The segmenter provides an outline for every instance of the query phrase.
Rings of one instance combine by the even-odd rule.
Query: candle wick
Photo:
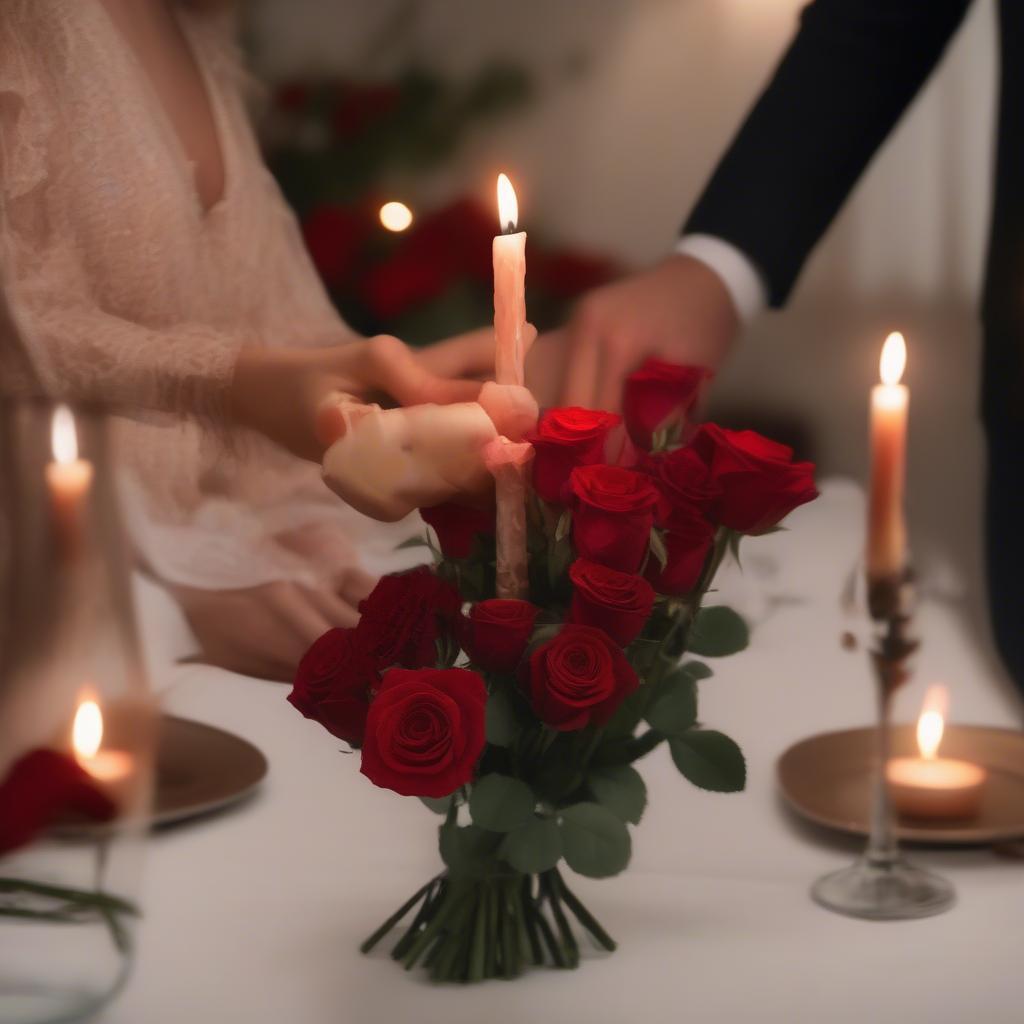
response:
[[[507,235],[515,233],[515,224],[513,221],[509,220],[506,225],[504,233]]]

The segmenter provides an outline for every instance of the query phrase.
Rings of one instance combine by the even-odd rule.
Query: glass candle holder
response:
[[[0,678],[0,966],[0,1024],[72,1020],[96,1010],[118,990],[127,975],[132,958],[145,827],[150,808],[157,718],[145,677],[132,610],[128,557],[117,509],[105,418],[101,412],[20,400],[0,406]]]

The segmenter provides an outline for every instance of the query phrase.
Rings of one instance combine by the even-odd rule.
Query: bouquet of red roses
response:
[[[626,381],[622,416],[572,407],[544,412],[533,436],[532,490],[529,503],[529,600],[495,599],[495,510],[448,505],[422,510],[435,565],[384,577],[363,605],[356,628],[330,630],[311,647],[299,666],[289,700],[300,712],[361,751],[361,771],[373,784],[421,799],[443,818],[438,837],[444,870],[409,899],[362,947],[368,951],[410,913],[412,918],[392,952],[408,968],[422,961],[436,980],[466,981],[516,976],[529,964],[575,967],[580,956],[573,920],[609,951],[615,943],[567,885],[560,863],[589,878],[613,876],[628,866],[631,850],[630,826],[640,823],[647,795],[635,762],[665,741],[682,776],[703,789],[729,793],[745,786],[745,762],[735,742],[697,722],[697,687],[712,669],[683,655],[724,656],[746,647],[748,627],[729,607],[701,605],[723,557],[746,536],[769,532],[793,508],[816,497],[812,464],[793,461],[791,449],[750,432],[687,423],[707,371],[650,360]]]

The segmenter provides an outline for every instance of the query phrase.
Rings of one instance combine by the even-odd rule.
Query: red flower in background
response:
[[[274,102],[279,109],[288,113],[294,113],[305,107],[310,97],[310,88],[307,83],[300,81],[290,81],[282,84],[277,90],[274,97]]]
[[[570,474],[575,467],[606,462],[610,432],[621,423],[621,417],[615,414],[576,407],[566,407],[546,410],[539,420],[536,431],[529,439],[534,447],[533,485],[538,495],[548,502],[560,502]]]
[[[494,536],[496,527],[496,508],[474,508],[450,502],[433,507],[420,509],[421,518],[436,532],[443,554],[449,558],[465,558],[469,556],[476,535]]]
[[[602,725],[610,719],[622,702],[639,684],[636,674],[621,650],[602,630],[588,626],[569,624],[553,639],[535,650],[529,662],[529,691],[534,712],[546,724],[559,731],[579,730],[591,724]]]
[[[461,597],[454,586],[436,575],[426,566],[420,566],[408,572],[383,576],[373,591],[360,605],[361,618],[354,631],[354,640],[359,649],[375,657],[379,665],[385,667],[397,664],[407,668],[418,668],[433,665],[437,658],[436,641],[442,636],[454,636],[461,611]]]
[[[642,577],[608,568],[580,557],[570,566],[569,575],[574,587],[574,594],[566,621],[592,626],[601,629],[623,648],[631,643],[641,632],[652,610],[655,593],[649,582]]]
[[[612,260],[598,255],[578,252],[567,249],[560,249],[531,256],[529,271],[533,282],[555,297],[564,300],[571,300],[592,289],[607,283],[619,275],[619,268]]]
[[[361,286],[367,303],[375,315],[384,320],[390,320],[401,316],[411,308],[439,297],[453,282],[456,276],[443,257],[432,261],[413,256],[399,255],[387,262],[376,266],[365,275]]]
[[[704,461],[720,494],[714,502],[712,515],[717,523],[747,535],[763,533],[775,526],[793,509],[816,498],[818,493],[814,483],[814,465],[809,462],[793,462],[793,451],[788,446],[772,441],[753,431],[732,431],[710,423],[701,425],[691,445]]]
[[[485,712],[487,693],[484,681],[477,673],[463,669],[426,669],[415,671],[392,669],[383,678],[379,692],[369,710],[360,771],[376,785],[409,796],[441,798],[448,795],[472,779],[476,765],[485,745]]]
[[[569,490],[573,498],[573,542],[579,555],[620,571],[633,573],[638,570],[646,553],[660,495],[647,476],[632,470],[604,465],[575,467],[570,475]]]
[[[114,818],[118,809],[108,796],[97,788],[90,775],[70,756],[48,749],[38,749],[28,753],[15,762],[0,785],[0,856],[26,845],[51,824],[68,815],[78,815],[97,822],[105,822]]]
[[[350,85],[343,88],[342,95],[335,108],[331,119],[333,131],[340,141],[348,141],[362,133],[374,123],[385,117],[397,106],[401,96],[400,88],[389,84]]]
[[[490,599],[476,603],[471,609],[464,627],[464,644],[472,662],[487,671],[510,672],[517,667],[528,642],[540,609],[529,602],[515,599]]]
[[[640,447],[650,450],[654,432],[666,426],[684,422],[698,399],[701,387],[712,373],[704,367],[685,366],[650,357],[642,366],[627,377],[623,393],[623,414],[630,437]]]
[[[328,287],[337,288],[349,282],[357,269],[360,253],[373,228],[372,222],[362,210],[334,205],[323,205],[314,209],[303,222],[302,229],[306,245],[315,266]]]
[[[370,702],[380,682],[377,659],[360,649],[354,638],[354,630],[335,628],[326,632],[313,643],[301,660],[296,671],[292,690],[287,699],[305,717],[318,722],[333,735],[355,746],[362,744]]]

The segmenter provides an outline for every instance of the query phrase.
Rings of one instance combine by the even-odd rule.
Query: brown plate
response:
[[[862,728],[816,735],[792,745],[777,761],[777,775],[782,794],[797,814],[819,825],[852,834],[866,835],[873,771],[874,729]],[[899,838],[911,842],[964,845],[1000,843],[1024,838],[1024,733],[1009,729],[979,726],[948,725],[943,737],[940,755],[972,761],[986,767],[988,774],[980,812],[970,821],[930,822],[903,820],[896,826]],[[897,756],[916,754],[915,726],[907,725],[894,728],[893,753]]]
[[[264,755],[248,741],[213,726],[164,714],[160,721],[160,734],[152,824],[162,826],[218,810],[246,798],[257,788],[267,773],[268,764]]]

